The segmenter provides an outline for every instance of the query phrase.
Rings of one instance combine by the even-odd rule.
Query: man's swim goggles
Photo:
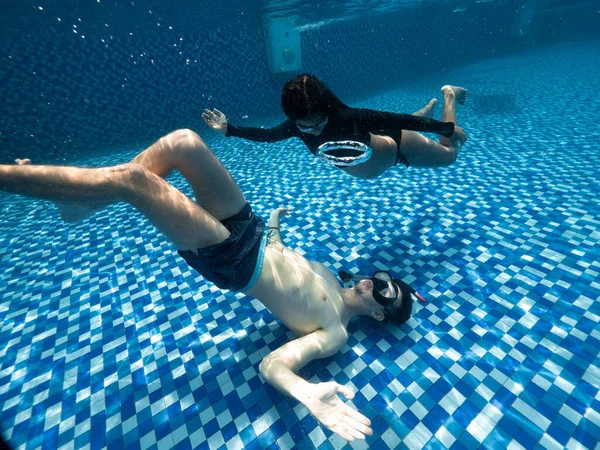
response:
[[[371,147],[363,143],[356,141],[330,141],[319,146],[317,150],[317,156],[322,160],[338,167],[349,167],[364,163],[371,158],[373,152]]]
[[[359,281],[365,279],[370,279],[373,283],[373,297],[379,304],[385,308],[385,314],[391,314],[394,302],[397,300],[399,290],[402,294],[402,299],[411,299],[411,294],[424,303],[426,300],[411,287],[406,283],[400,280],[393,278],[389,272],[385,271],[377,271],[371,276],[357,274],[353,274],[343,271],[339,271],[338,276],[343,283],[347,283],[351,281]]]

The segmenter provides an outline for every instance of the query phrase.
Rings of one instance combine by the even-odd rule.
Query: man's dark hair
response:
[[[286,82],[283,88],[281,103],[282,109],[286,116],[292,120],[298,120],[303,119],[314,113],[328,115],[337,110],[348,107],[340,100],[333,93],[323,82],[313,75],[305,73],[296,76]]]
[[[413,304],[413,299],[411,293],[415,291],[407,284],[402,281],[397,279],[393,279],[393,281],[400,289],[402,296],[401,304],[399,307],[395,307],[391,313],[387,315],[387,319],[391,322],[397,325],[400,325],[404,323],[411,317]]]

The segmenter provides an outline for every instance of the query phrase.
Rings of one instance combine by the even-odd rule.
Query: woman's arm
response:
[[[297,129],[294,121],[287,120],[278,126],[270,128],[239,127],[229,123],[225,114],[215,108],[213,111],[207,109],[203,112],[202,116],[206,124],[210,127],[228,137],[235,137],[262,142],[275,142],[287,139],[292,137],[297,136]]]
[[[400,130],[410,130],[414,131],[435,133],[449,138],[453,135],[455,126],[454,122],[444,122],[424,117],[407,114],[400,114],[367,109],[351,108],[347,110],[343,110],[343,116],[352,118],[358,121],[360,128],[365,131],[377,133],[394,132]]]
[[[277,126],[272,128],[263,128],[243,127],[235,126],[228,122],[227,126],[227,130],[225,134],[228,137],[236,137],[261,142],[275,142],[291,138],[297,136],[295,123],[289,119]]]

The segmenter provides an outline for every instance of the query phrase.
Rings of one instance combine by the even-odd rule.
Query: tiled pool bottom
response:
[[[429,302],[415,305],[414,317],[402,327],[378,326],[367,319],[352,323],[349,343],[334,357],[309,364],[300,374],[314,382],[335,380],[357,391],[353,404],[372,420],[374,435],[363,442],[349,444],[319,427],[304,407],[272,390],[257,373],[260,358],[294,336],[254,299],[215,289],[185,265],[169,244],[129,207],[115,206],[78,225],[63,224],[48,204],[2,195],[0,205],[0,425],[3,436],[13,448],[150,448],[154,449],[223,448],[453,448],[596,448],[600,431],[600,317],[598,185],[600,131],[594,121],[599,105],[598,56],[586,45],[485,62],[362,103],[369,106],[403,111],[416,110],[435,93],[431,88],[448,82],[467,85],[471,91],[469,102],[458,114],[471,139],[454,167],[427,171],[396,169],[376,181],[357,181],[317,162],[296,142],[267,146],[209,136],[209,143],[230,169],[256,210],[265,218],[276,205],[294,206],[294,214],[283,219],[284,242],[312,259],[322,260],[332,268],[390,269],[419,287]],[[129,154],[93,161],[98,164],[123,162]]]

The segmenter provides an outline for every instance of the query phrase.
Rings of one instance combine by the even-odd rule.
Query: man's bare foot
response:
[[[53,202],[57,209],[61,218],[67,222],[78,222],[87,218],[106,205],[95,205],[93,206],[83,205],[65,204]],[[24,159],[15,159],[15,163],[19,165],[31,165],[31,160],[26,158]]]
[[[460,104],[465,104],[467,97],[467,90],[461,87],[446,85],[441,88],[441,90],[444,96],[450,95],[454,96],[456,102]]]
[[[425,107],[418,111],[412,114],[412,115],[429,118],[432,118],[436,105],[437,107],[438,100],[434,98],[425,106]]]

